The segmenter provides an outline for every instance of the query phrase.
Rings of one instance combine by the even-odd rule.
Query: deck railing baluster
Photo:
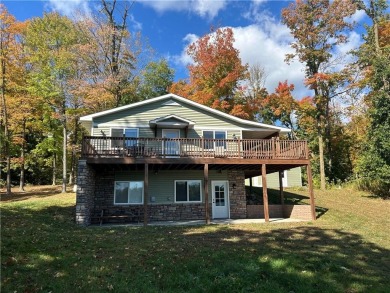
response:
[[[164,138],[136,138],[97,136],[85,136],[82,141],[81,152],[81,157],[109,157],[128,156],[136,154],[137,157],[147,156],[148,157],[181,157],[206,158],[210,157],[225,158],[269,159],[308,159],[307,141],[302,141],[271,139],[215,139],[195,138],[180,138],[176,139]]]

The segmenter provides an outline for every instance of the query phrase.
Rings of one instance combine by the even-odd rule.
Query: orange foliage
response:
[[[385,48],[390,46],[390,22],[388,19],[387,21],[383,21],[383,22],[379,24],[378,32],[379,34],[379,43],[381,48]]]
[[[247,72],[247,66],[243,65],[239,56],[239,51],[233,47],[234,39],[232,28],[220,28],[204,36],[189,46],[187,52],[193,59],[195,63],[188,66],[190,78],[188,83],[181,81],[175,83],[171,86],[170,91],[188,98],[194,101],[225,112],[242,117],[245,116],[243,106],[235,105],[234,97],[239,81],[245,79]]]

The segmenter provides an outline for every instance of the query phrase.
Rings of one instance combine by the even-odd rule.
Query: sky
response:
[[[273,92],[279,82],[287,81],[295,85],[294,95],[298,100],[312,93],[304,87],[304,66],[297,61],[287,64],[284,60],[287,53],[293,52],[290,45],[293,40],[287,27],[280,22],[281,9],[289,5],[289,1],[256,0],[240,1],[216,0],[182,0],[178,1],[164,0],[155,1],[149,0],[128,1],[118,0],[119,7],[132,3],[128,23],[130,32],[140,31],[147,39],[159,58],[166,58],[175,70],[175,81],[188,77],[186,66],[192,60],[185,54],[187,46],[198,38],[210,32],[210,27],[230,27],[234,30],[235,41],[234,46],[239,50],[242,61],[250,65],[258,64],[264,68],[267,76],[265,86],[269,92]],[[98,7],[100,1],[75,0],[54,0],[45,1],[37,0],[23,1],[11,0],[2,0],[10,13],[20,21],[35,17],[41,17],[44,12],[56,11],[73,18],[80,11],[88,14]],[[352,18],[358,24],[355,30],[351,31],[348,43],[342,45],[336,48],[337,53],[343,54],[362,43],[363,24],[367,19],[363,12],[359,11]]]

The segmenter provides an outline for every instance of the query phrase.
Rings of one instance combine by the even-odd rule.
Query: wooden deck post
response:
[[[284,198],[283,181],[283,177],[284,171],[279,171],[279,189],[280,193],[281,205],[284,205]]]
[[[148,178],[148,163],[145,163],[144,168],[144,226],[147,226],[148,222],[148,209],[147,211],[148,205]]]
[[[252,196],[253,190],[253,177],[251,177],[249,178],[250,188],[249,190],[250,196]]]
[[[204,164],[204,186],[205,204],[205,218],[206,224],[210,224],[209,204],[209,190],[208,177],[209,175],[208,164]]]
[[[262,171],[261,169],[262,175],[262,184],[263,194],[263,198],[264,214],[265,222],[269,222],[269,215],[268,196],[267,191],[266,172],[266,164],[262,164]]]
[[[309,195],[310,199],[311,211],[312,220],[316,220],[316,216],[315,205],[313,187],[312,177],[311,166],[309,162],[307,166],[306,165],[307,170],[308,182]]]

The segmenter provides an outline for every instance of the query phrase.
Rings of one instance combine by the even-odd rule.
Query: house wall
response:
[[[301,187],[302,185],[301,167],[297,167],[286,171],[285,176],[286,176],[283,181],[283,187]],[[266,178],[267,180],[267,187],[270,188],[274,188],[278,189],[279,187],[279,176],[278,172],[274,172],[276,173],[267,174]],[[261,176],[257,176],[252,178],[252,186],[257,187],[262,187],[262,180]],[[250,185],[249,179],[246,179],[245,182],[246,186]]]
[[[120,127],[133,128],[139,128],[139,137],[155,137],[154,129],[150,129],[149,121],[161,117],[173,114],[177,116],[191,121],[195,123],[194,128],[188,130],[187,138],[201,138],[203,130],[226,130],[228,139],[233,138],[233,133],[237,137],[241,137],[241,130],[248,127],[238,122],[230,120],[226,118],[182,102],[176,102],[176,105],[163,105],[169,100],[162,100],[136,107],[94,118],[94,122],[91,131],[91,135],[96,136],[110,135],[110,128]],[[162,128],[157,129],[157,137],[162,137]],[[185,138],[185,131],[181,129],[180,137]],[[266,129],[253,127],[259,131]]]
[[[198,203],[174,203],[174,180],[201,180],[203,185],[203,171],[200,170],[158,171],[156,175],[153,170],[149,170],[149,188],[148,217],[149,221],[172,220],[186,220],[205,219],[205,214],[204,195],[202,189],[202,202]],[[90,215],[100,215],[101,210],[105,210],[105,215],[127,212],[138,215],[142,222],[144,214],[144,205],[114,205],[114,187],[115,181],[143,181],[144,177],[144,171],[96,171],[95,174],[87,174],[95,178],[89,182],[88,187],[94,182],[94,188],[89,190],[89,194],[93,194],[91,198],[93,207],[91,207]],[[231,218],[246,218],[246,203],[244,179],[244,175],[243,171],[226,171],[218,172],[214,170],[209,170],[209,210],[212,218],[212,205],[211,207],[212,195],[211,184],[213,180],[229,180],[230,215]],[[79,189],[83,188],[84,181],[80,181]],[[232,187],[234,182],[235,188]]]
[[[200,125],[218,129],[223,128],[228,128],[234,126],[238,128],[244,127],[239,123],[228,119],[224,117],[218,116],[215,114],[182,102],[175,101],[177,105],[164,105],[168,100],[160,100],[153,103],[143,105],[143,106],[136,107],[94,118],[94,122],[96,126],[102,127],[111,125],[133,127],[137,126],[142,127],[149,127],[149,121],[161,117],[171,114],[173,114],[191,121],[195,122],[196,126]]]

